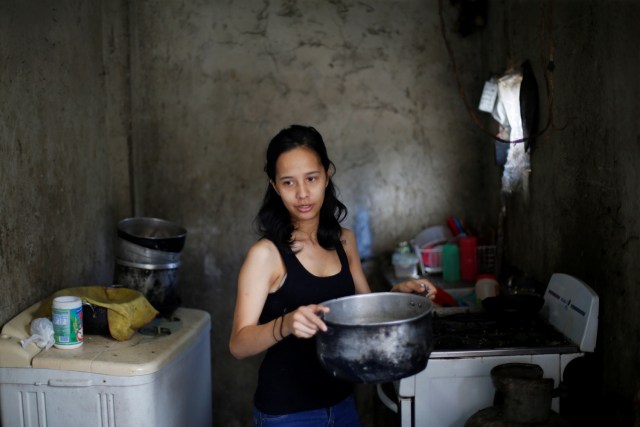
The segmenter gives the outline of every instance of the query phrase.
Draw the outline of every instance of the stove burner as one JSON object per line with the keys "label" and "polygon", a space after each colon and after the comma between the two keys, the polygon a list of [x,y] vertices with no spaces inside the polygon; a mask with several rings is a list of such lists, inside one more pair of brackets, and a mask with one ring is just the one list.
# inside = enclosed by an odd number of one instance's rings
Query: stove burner
{"label": "stove burner", "polygon": [[483,312],[473,312],[471,313],[459,313],[441,316],[435,315],[432,320],[434,347],[434,351],[484,350],[489,349],[553,347],[560,347],[575,346],[565,336],[539,317],[519,318],[494,318]]}

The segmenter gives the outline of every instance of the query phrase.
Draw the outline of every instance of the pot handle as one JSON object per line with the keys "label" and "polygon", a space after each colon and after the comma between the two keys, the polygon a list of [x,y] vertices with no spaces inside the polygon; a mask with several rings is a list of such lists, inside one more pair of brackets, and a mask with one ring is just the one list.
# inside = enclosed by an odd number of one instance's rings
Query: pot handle
{"label": "pot handle", "polygon": [[376,384],[377,394],[382,403],[393,412],[397,414],[398,412],[398,405],[387,396],[382,388],[382,384]]}
{"label": "pot handle", "polygon": [[[319,331],[327,335],[333,335],[333,330],[331,327],[327,326],[327,331],[323,332],[321,331]],[[316,315],[324,322],[325,321],[324,314],[323,312],[320,313]]]}

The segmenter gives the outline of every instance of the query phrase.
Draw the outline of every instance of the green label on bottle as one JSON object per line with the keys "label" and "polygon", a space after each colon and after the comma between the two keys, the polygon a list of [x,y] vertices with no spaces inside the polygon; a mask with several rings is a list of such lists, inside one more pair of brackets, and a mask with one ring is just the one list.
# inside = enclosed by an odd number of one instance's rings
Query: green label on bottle
{"label": "green label on bottle", "polygon": [[82,307],[70,309],[52,308],[52,321],[54,328],[54,336],[55,344],[63,346],[68,345],[76,345],[83,342],[83,318]]}

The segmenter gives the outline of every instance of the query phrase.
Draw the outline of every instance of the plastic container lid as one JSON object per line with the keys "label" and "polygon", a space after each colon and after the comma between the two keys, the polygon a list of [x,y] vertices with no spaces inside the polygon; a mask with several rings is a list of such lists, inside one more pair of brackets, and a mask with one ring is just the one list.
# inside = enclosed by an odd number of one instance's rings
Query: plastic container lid
{"label": "plastic container lid", "polygon": [[423,230],[413,239],[413,243],[420,248],[424,248],[426,246],[431,246],[443,243],[449,240],[452,236],[451,232],[448,227],[444,226],[433,226]]}

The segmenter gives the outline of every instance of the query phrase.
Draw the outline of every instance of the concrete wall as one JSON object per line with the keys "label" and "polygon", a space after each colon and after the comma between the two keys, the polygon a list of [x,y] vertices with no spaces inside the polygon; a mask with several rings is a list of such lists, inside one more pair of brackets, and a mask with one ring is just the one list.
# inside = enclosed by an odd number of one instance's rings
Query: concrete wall
{"label": "concrete wall", "polygon": [[[355,212],[359,206],[370,213],[375,255],[381,255],[402,240],[409,239],[426,226],[443,223],[453,213],[480,222],[488,213],[481,201],[483,192],[482,155],[491,160],[492,146],[479,141],[469,127],[441,38],[436,1],[331,2],[319,1],[234,2],[151,1],[135,3],[132,8],[132,84],[137,200],[140,214],[164,217],[183,224],[189,230],[181,270],[181,287],[186,304],[203,308],[213,314],[213,362],[215,418],[223,425],[245,425],[249,423],[258,359],[237,362],[228,353],[228,341],[235,299],[236,277],[245,252],[255,239],[252,223],[268,181],[262,170],[267,143],[277,131],[293,123],[311,124],[323,134],[338,171],[335,179],[345,203]],[[462,77],[478,93],[481,81],[471,71],[479,65],[479,36],[460,44],[453,37],[460,60],[469,65]],[[449,7],[447,19],[455,19],[455,11]]]}
{"label": "concrete wall", "polygon": [[[375,256],[383,257],[399,240],[408,239],[425,226],[440,223],[452,213],[481,223],[487,212],[478,206],[482,193],[481,156],[491,157],[460,119],[464,114],[440,38],[435,2],[339,2],[131,2],[58,2],[54,7],[44,2],[5,2],[0,6],[2,29],[0,83],[1,180],[3,191],[0,232],[2,295],[0,324],[61,287],[112,283],[113,241],[117,220],[135,214],[161,217],[181,223],[190,230],[181,268],[181,287],[185,305],[207,309],[213,316],[214,415],[220,425],[245,425],[248,421],[257,360],[242,363],[232,360],[227,349],[237,273],[245,251],[255,238],[251,224],[267,182],[262,171],[264,150],[272,134],[294,122],[314,125],[323,133],[339,172],[336,178],[343,199],[353,211],[364,208],[370,214]],[[466,62],[478,63],[478,38],[458,52]],[[462,76],[467,83],[478,82],[470,72]]]}
{"label": "concrete wall", "polygon": [[[636,1],[560,1],[552,2],[518,1],[498,3],[491,8],[488,30],[483,34],[484,57],[489,71],[501,73],[508,65],[527,59],[531,60],[542,92],[542,125],[552,118],[550,129],[539,138],[532,159],[529,199],[516,195],[507,201],[507,257],[510,262],[545,283],[553,272],[565,272],[583,279],[600,295],[600,326],[596,353],[590,365],[592,370],[585,372],[587,382],[580,407],[590,425],[640,425],[640,366],[637,362],[640,351],[640,321],[637,308],[640,304],[640,221],[637,213],[640,207],[640,178],[638,170],[640,155],[640,129],[637,118],[640,112],[638,104],[640,59],[636,53],[640,30],[636,22],[640,12],[640,3]],[[545,94],[544,71],[549,53],[553,54],[555,69],[549,76],[554,101],[550,116]]]}
{"label": "concrete wall", "polygon": [[103,63],[109,50],[103,49],[103,26],[111,27],[99,5],[91,2],[37,2],[7,1],[0,4],[0,181],[2,199],[0,207],[0,320],[2,324],[27,307],[60,288],[110,283],[113,270],[112,240],[116,218],[130,214],[128,179],[127,131],[123,131],[122,120],[124,96],[117,86],[108,91],[106,86],[118,80],[106,74],[119,66],[116,56],[112,55],[108,67]]}
{"label": "concrete wall", "polygon": [[[111,283],[114,227],[118,219],[135,214],[161,217],[183,224],[189,231],[181,269],[181,291],[185,304],[211,312],[215,419],[218,426],[247,425],[258,359],[239,362],[229,356],[227,345],[234,302],[236,276],[246,250],[255,238],[251,224],[267,182],[262,170],[264,149],[272,134],[293,122],[314,125],[324,136],[339,173],[334,178],[351,213],[346,225],[353,226],[353,214],[360,207],[370,213],[376,260],[383,259],[399,240],[407,239],[426,226],[443,222],[449,214],[458,214],[472,224],[497,224],[499,170],[493,163],[493,146],[470,120],[460,98],[440,29],[437,1],[275,1],[166,1],[122,2],[1,2],[0,7],[0,180],[3,198],[0,209],[0,292],[0,324],[50,293],[63,287]],[[555,2],[550,22],[556,53],[554,125],[533,153],[530,198],[511,197],[507,206],[507,260],[545,282],[553,272],[564,271],[585,279],[602,296],[601,325],[595,373],[608,409],[622,426],[633,420],[633,398],[639,387],[636,359],[640,334],[632,307],[638,305],[638,174],[635,160],[639,155],[637,84],[638,59],[634,55],[636,2],[583,2]],[[476,104],[484,79],[515,61],[531,59],[541,87],[540,40],[540,14],[547,2],[492,2],[487,29],[464,38],[449,34],[464,88],[472,106]],[[458,13],[445,0],[445,21],[451,30]]]}

